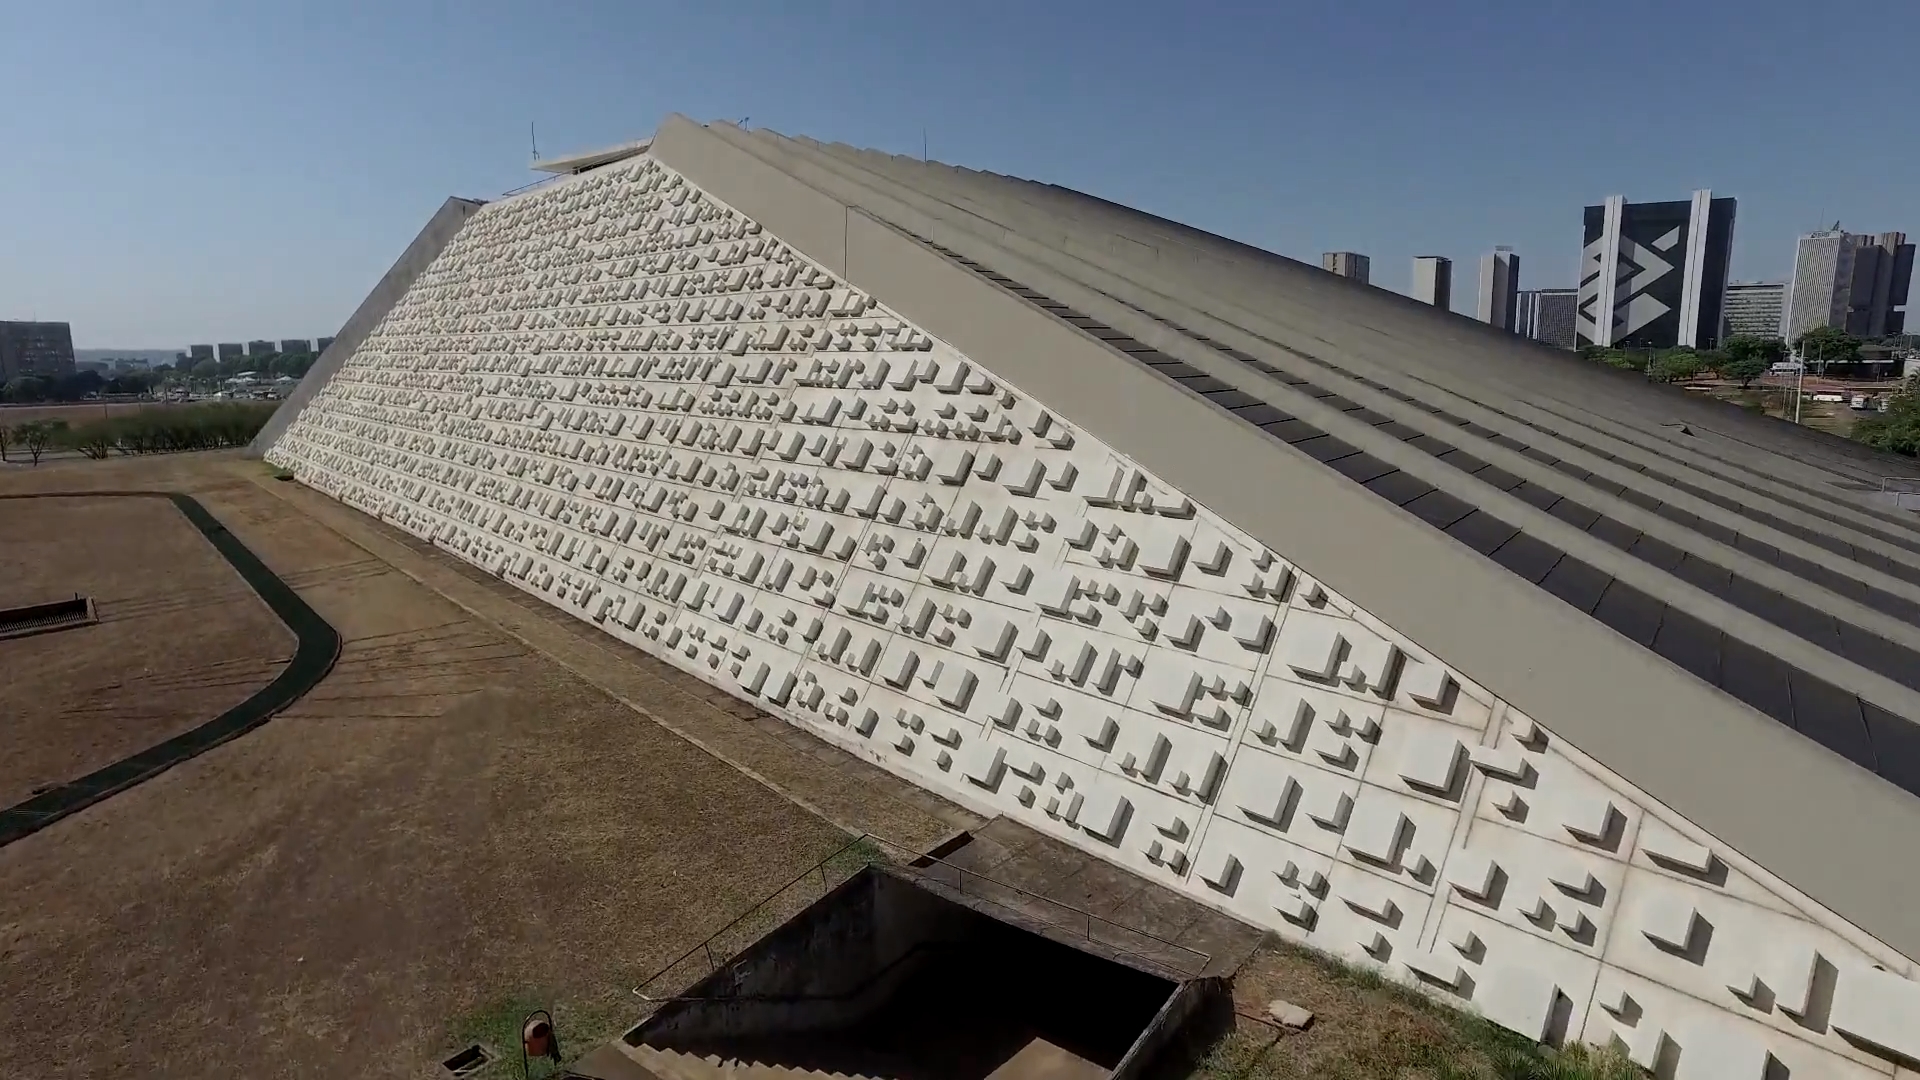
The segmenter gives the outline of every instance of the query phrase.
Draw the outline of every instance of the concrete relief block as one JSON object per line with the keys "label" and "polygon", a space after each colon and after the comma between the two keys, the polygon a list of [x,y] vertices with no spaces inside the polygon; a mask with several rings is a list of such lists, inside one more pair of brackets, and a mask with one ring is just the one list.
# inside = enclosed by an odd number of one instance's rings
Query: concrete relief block
{"label": "concrete relief block", "polygon": [[1831,1022],[1835,1030],[1854,1044],[1889,1060],[1902,1063],[1920,1061],[1920,983],[1874,967],[1850,967],[1839,974],[1832,1001]]}

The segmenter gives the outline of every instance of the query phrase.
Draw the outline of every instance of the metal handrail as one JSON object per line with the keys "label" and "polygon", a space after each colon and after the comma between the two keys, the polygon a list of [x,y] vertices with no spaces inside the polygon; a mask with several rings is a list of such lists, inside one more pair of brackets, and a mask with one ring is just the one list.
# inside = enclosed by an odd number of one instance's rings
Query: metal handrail
{"label": "metal handrail", "polygon": [[824,874],[824,869],[830,862],[863,843],[871,843],[872,839],[865,833],[852,839],[792,878],[650,976],[636,985],[632,993],[646,999],[641,990],[705,949],[711,971],[719,965],[713,961],[711,942],[734,928],[792,887],[817,872]]}

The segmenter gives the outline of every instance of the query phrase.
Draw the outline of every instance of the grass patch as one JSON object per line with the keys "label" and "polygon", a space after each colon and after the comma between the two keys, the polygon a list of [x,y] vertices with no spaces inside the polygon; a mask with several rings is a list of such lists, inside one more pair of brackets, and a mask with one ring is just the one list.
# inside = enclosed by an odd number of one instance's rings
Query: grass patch
{"label": "grass patch", "polygon": [[823,866],[827,886],[829,890],[871,865],[889,862],[887,853],[877,844],[863,836],[827,859]]}
{"label": "grass patch", "polygon": [[565,1068],[623,1031],[622,1019],[609,1005],[566,1001],[530,989],[496,998],[479,1009],[449,1022],[445,1057],[475,1043],[485,1046],[496,1059],[473,1075],[488,1080],[530,1080],[528,1072],[522,1072],[520,1034],[525,1019],[533,1010],[546,1009],[551,1013],[563,1056],[563,1064],[559,1067],[544,1059],[528,1063],[531,1080],[560,1075]]}
{"label": "grass patch", "polygon": [[1316,1013],[1315,1024],[1306,1032],[1281,1032],[1267,1025],[1243,1020],[1197,1066],[1193,1075],[1201,1080],[1292,1080],[1309,1077],[1336,1080],[1640,1080],[1648,1075],[1615,1050],[1576,1045],[1561,1049],[1540,1045],[1475,1015],[1452,1008],[1371,968],[1352,964],[1291,943],[1271,939],[1235,978],[1236,1009],[1259,1016],[1272,998],[1283,998]]}

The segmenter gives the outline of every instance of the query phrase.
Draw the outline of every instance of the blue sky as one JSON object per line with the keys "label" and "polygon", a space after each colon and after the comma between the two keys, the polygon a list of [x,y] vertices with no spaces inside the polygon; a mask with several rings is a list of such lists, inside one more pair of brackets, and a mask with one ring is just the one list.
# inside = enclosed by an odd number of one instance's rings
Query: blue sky
{"label": "blue sky", "polygon": [[68,319],[80,347],[174,348],[196,341],[332,334],[445,195],[491,197],[527,182],[529,122],[549,154],[646,136],[667,112],[730,120],[910,154],[926,143],[936,159],[1066,184],[1302,259],[1336,247],[1370,254],[1375,284],[1405,290],[1415,253],[1454,258],[1456,306],[1470,304],[1478,254],[1502,242],[1522,255],[1522,287],[1572,285],[1583,205],[1617,192],[1641,200],[1679,198],[1700,185],[1740,198],[1733,273],[1741,279],[1786,277],[1796,234],[1840,220],[1854,230],[1920,229],[1920,75],[1902,61],[1920,40],[1920,4],[1909,0],[1679,0],[1255,3],[1030,0],[646,3],[641,0],[307,2],[0,1],[0,316]]}

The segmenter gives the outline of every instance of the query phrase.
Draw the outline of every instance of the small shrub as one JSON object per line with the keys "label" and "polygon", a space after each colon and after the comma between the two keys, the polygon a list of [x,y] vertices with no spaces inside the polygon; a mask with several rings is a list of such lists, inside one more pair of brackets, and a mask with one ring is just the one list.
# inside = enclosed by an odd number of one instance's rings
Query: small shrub
{"label": "small shrub", "polygon": [[151,409],[94,421],[65,433],[66,444],[97,460],[116,452],[125,455],[183,452],[243,446],[251,442],[278,407],[278,402],[211,402]]}

